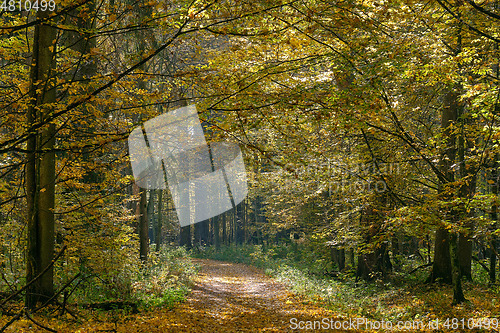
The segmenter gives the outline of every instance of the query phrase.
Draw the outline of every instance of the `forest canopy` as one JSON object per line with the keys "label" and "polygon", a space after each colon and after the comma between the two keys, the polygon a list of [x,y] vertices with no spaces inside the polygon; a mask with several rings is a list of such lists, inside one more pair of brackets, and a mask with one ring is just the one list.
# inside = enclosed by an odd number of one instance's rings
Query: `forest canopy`
{"label": "forest canopy", "polygon": [[[385,280],[404,270],[406,260],[413,260],[411,274],[425,269],[427,281],[453,284],[453,304],[466,302],[461,280],[473,280],[474,260],[492,283],[496,283],[498,248],[499,125],[500,99],[499,78],[500,4],[497,0],[375,1],[278,0],[266,1],[168,1],[62,0],[17,2],[5,0],[0,4],[0,272],[1,312],[6,302],[21,294],[30,311],[47,302],[66,302],[66,289],[74,285],[75,296],[91,303],[98,300],[84,290],[92,280],[107,297],[135,293],[144,267],[156,267],[160,259],[173,263],[187,253],[160,251],[163,246],[180,246],[195,252],[232,244],[302,247],[304,252],[318,254],[320,271],[353,276],[357,280]],[[130,133],[149,120],[187,105],[195,105],[207,143],[228,142],[238,144],[243,152],[249,189],[247,197],[230,211],[181,229],[169,190],[140,188],[134,181],[127,142]],[[161,289],[175,289],[192,268],[185,268],[167,273]]]}

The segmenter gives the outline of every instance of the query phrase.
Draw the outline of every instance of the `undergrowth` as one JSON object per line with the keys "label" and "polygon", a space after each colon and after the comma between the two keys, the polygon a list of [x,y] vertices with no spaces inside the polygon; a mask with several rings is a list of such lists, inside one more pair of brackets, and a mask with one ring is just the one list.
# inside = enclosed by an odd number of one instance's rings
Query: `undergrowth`
{"label": "undergrowth", "polygon": [[437,318],[445,320],[449,318],[498,318],[500,312],[496,300],[500,298],[498,286],[489,286],[484,283],[487,279],[485,271],[479,265],[473,265],[474,283],[464,282],[464,289],[469,302],[460,306],[451,306],[453,292],[451,286],[424,283],[429,272],[427,268],[420,269],[411,274],[407,273],[423,263],[401,258],[399,271],[386,279],[372,282],[356,281],[354,271],[349,269],[333,277],[325,275],[332,269],[321,255],[310,254],[306,255],[299,249],[288,246],[272,247],[265,248],[259,245],[246,245],[236,246],[226,246],[205,248],[193,255],[199,257],[247,264],[263,269],[265,273],[288,286],[294,293],[305,296],[311,301],[317,302],[344,317],[363,317],[375,320],[405,321],[412,320],[430,321]]}
{"label": "undergrowth", "polygon": [[[32,314],[36,321],[56,331],[67,332],[88,332],[87,327],[97,323],[105,329],[103,331],[116,331],[117,325],[135,316],[137,311],[143,311],[152,314],[172,308],[178,303],[184,301],[185,297],[190,291],[197,268],[190,259],[188,251],[181,247],[163,247],[157,252],[151,251],[146,263],[142,263],[134,256],[111,257],[102,267],[92,267],[81,264],[77,277],[67,290],[67,302],[65,301],[65,312],[59,307],[51,305]],[[17,313],[22,313],[23,306],[22,299],[18,298],[8,303],[0,312],[0,329]],[[41,326],[21,317],[10,324],[9,332],[25,332],[34,328],[33,332],[45,331]],[[60,272],[58,278],[63,281],[75,275],[75,271],[68,271]],[[21,288],[12,283],[11,287]]]}
{"label": "undergrowth", "polygon": [[[178,302],[182,301],[192,285],[192,280],[196,272],[196,267],[189,258],[189,253],[182,247],[170,247],[164,246],[158,251],[150,251],[147,263],[142,263],[137,257],[136,252],[130,255],[112,256],[106,261],[102,261],[101,266],[95,266],[88,265],[89,261],[82,260],[79,266],[63,264],[56,268],[55,288],[58,289],[73,277],[78,277],[66,288],[67,303],[71,305],[77,305],[83,308],[107,303],[109,308],[120,307],[119,303],[128,304],[134,304],[135,309],[145,309],[153,307],[162,307],[171,308]],[[0,270],[5,282],[10,284],[4,286],[0,281],[0,288],[4,294],[8,294],[7,286],[12,290],[19,290],[24,284],[24,280],[5,274]]]}
{"label": "undergrowth", "polygon": [[196,273],[196,267],[189,259],[189,253],[183,248],[162,247],[158,252],[151,251],[146,263],[142,263],[137,260],[124,265],[123,269],[112,276],[90,275],[78,290],[73,301],[80,303],[87,303],[117,300],[127,300],[136,303],[140,308],[161,307],[171,308],[178,302],[183,301],[185,296],[189,292],[193,277]]}

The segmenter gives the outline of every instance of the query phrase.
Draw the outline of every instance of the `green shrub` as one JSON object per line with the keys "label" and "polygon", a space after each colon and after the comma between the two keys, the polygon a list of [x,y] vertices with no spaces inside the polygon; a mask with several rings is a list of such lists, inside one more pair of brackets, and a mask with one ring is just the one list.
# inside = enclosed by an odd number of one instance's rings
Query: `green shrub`
{"label": "green shrub", "polygon": [[185,295],[189,292],[193,277],[196,273],[196,267],[189,259],[189,253],[183,248],[175,248],[164,246],[157,252],[150,252],[147,263],[143,264],[136,258],[130,258],[122,264],[121,269],[105,274],[88,273],[85,277],[84,281],[75,292],[73,301],[80,303],[89,303],[116,300],[127,300],[138,304],[143,307],[154,307],[158,306],[170,308],[176,303],[183,300]]}

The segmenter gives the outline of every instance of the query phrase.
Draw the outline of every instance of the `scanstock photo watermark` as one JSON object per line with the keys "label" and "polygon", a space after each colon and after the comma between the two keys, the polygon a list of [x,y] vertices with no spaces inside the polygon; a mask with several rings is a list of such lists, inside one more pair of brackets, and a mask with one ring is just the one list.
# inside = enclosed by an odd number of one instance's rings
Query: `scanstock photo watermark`
{"label": "scanstock photo watermark", "polygon": [[381,162],[381,161],[365,163],[358,163],[353,165],[349,165],[335,160],[328,159],[319,163],[306,166],[301,166],[296,169],[297,175],[323,175],[324,179],[327,179],[328,187],[330,194],[336,193],[341,194],[358,194],[362,192],[374,192],[381,193],[387,191],[388,187],[386,182],[388,178],[393,178],[401,175],[401,171],[408,167],[403,164],[395,162]]}
{"label": "scanstock photo watermark", "polygon": [[133,130],[128,138],[129,154],[136,185],[145,189],[169,189],[172,196],[179,222],[182,227],[203,221],[232,209],[245,199],[248,191],[246,173],[241,150],[237,144],[230,142],[215,142],[207,143],[195,105],[188,105],[174,110],[151,119]]}
{"label": "scanstock photo watermark", "polygon": [[357,318],[340,320],[337,318],[323,318],[319,320],[310,320],[306,321],[295,318],[290,318],[290,328],[297,331],[318,330],[322,330],[326,331],[331,330],[362,330],[401,331],[409,331],[413,332],[418,331],[451,330],[463,331],[464,330],[492,330],[497,331],[500,327],[498,318],[458,318],[436,319],[426,321],[420,320],[398,321],[372,320],[364,318]]}

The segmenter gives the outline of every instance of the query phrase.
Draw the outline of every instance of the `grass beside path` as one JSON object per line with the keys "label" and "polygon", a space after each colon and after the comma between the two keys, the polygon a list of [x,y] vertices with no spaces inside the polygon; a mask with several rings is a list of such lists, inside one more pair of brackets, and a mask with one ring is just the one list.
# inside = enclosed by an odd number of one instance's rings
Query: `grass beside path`
{"label": "grass beside path", "polygon": [[336,313],[341,317],[354,319],[361,318],[372,321],[397,323],[401,322],[416,323],[421,322],[425,324],[438,321],[441,331],[458,332],[453,327],[455,322],[462,331],[472,331],[491,332],[500,331],[500,286],[489,286],[481,281],[482,276],[475,276],[475,283],[464,282],[465,297],[471,302],[458,306],[451,306],[453,292],[451,286],[438,284],[424,284],[427,272],[423,270],[414,275],[396,274],[386,281],[377,281],[370,283],[360,282],[356,283],[352,271],[334,278],[322,275],[315,258],[306,258],[302,261],[296,261],[289,258],[282,259],[273,247],[265,250],[260,246],[246,245],[237,247],[233,246],[222,247],[217,251],[212,247],[196,254],[201,257],[243,263],[261,268],[270,276],[287,286],[290,291]]}

